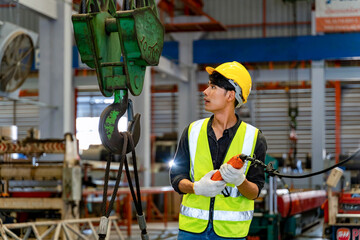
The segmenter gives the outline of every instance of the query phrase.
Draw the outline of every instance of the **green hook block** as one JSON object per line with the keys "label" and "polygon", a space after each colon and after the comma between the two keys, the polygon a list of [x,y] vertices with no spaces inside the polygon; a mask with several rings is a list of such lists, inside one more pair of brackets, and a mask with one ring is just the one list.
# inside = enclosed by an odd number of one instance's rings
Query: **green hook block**
{"label": "green hook block", "polygon": [[114,91],[122,89],[124,90],[129,89],[132,95],[136,96],[140,94],[142,90],[146,67],[157,65],[162,51],[164,40],[164,28],[159,20],[156,5],[154,1],[148,1],[149,6],[142,7],[127,11],[115,11],[115,7],[112,1],[108,1],[109,6],[101,6],[97,0],[89,0],[86,7],[87,11],[97,11],[83,14],[75,14],[72,18],[76,42],[78,47],[82,62],[86,63],[91,68],[95,68],[97,72],[98,83],[101,91],[104,96],[109,97],[113,95]]}

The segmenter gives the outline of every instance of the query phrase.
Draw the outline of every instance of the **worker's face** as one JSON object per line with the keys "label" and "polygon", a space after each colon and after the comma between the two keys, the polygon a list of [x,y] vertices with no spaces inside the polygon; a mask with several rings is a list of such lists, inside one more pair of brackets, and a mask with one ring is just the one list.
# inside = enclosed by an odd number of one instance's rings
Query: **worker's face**
{"label": "worker's face", "polygon": [[221,110],[225,108],[228,103],[227,100],[227,95],[228,91],[216,85],[212,84],[209,82],[207,88],[203,91],[204,95],[205,106],[205,110],[213,113],[219,110]]}

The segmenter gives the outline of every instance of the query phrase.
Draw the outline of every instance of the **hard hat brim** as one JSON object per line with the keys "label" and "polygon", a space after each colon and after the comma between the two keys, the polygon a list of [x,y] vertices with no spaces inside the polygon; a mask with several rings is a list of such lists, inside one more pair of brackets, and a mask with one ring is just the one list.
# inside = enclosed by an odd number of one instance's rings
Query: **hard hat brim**
{"label": "hard hat brim", "polygon": [[217,71],[213,68],[208,66],[205,68],[209,75],[210,75],[215,71]]}

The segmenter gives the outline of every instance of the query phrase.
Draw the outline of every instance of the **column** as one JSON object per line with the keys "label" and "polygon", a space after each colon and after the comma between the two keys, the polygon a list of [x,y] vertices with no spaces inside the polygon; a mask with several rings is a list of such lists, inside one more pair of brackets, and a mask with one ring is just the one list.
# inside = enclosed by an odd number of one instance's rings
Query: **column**
{"label": "column", "polygon": [[62,138],[65,132],[74,132],[74,93],[72,85],[72,25],[71,21],[72,5],[70,0],[63,1],[57,1],[57,10],[58,16],[57,20],[52,20],[44,17],[40,17],[39,22],[39,31],[40,41],[39,39],[40,53],[39,84],[39,101],[56,107],[56,109],[52,108],[40,108],[40,127],[41,138]]}
{"label": "column", "polygon": [[[325,88],[326,83],[325,78],[324,61],[323,60],[319,61],[312,61],[311,70],[311,76],[312,90],[311,94],[312,98],[312,157],[312,172],[319,171],[324,168],[325,148]],[[317,175],[311,178],[311,184],[312,188],[316,188],[321,187],[324,181],[323,178],[323,174]]]}
{"label": "column", "polygon": [[179,42],[179,64],[184,76],[188,77],[188,82],[178,81],[178,86],[178,139],[180,139],[183,129],[189,124],[193,121],[198,120],[198,86],[196,76],[196,66],[193,62],[193,41],[199,39],[202,33],[177,33],[171,35],[175,40]]}
{"label": "column", "polygon": [[150,139],[151,133],[151,76],[151,67],[147,67],[146,70],[145,76],[142,93],[138,96],[133,97],[129,91],[129,98],[133,100],[134,114],[139,113],[141,114],[140,122],[141,128],[141,133],[139,141],[136,148],[137,160],[138,166],[143,166],[145,170],[144,175],[144,182],[143,186],[150,187],[151,181],[151,143]]}

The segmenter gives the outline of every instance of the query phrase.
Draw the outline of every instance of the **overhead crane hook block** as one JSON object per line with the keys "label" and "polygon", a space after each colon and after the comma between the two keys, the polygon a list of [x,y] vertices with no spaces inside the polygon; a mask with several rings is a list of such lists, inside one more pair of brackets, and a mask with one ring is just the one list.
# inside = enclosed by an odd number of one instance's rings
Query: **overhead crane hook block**
{"label": "overhead crane hook block", "polygon": [[[109,139],[109,128],[111,133],[117,132],[110,129],[118,129],[112,124],[117,124],[119,119],[125,112],[128,105],[127,96],[125,101],[118,101],[116,95],[121,95],[125,91],[130,90],[133,96],[138,96],[142,91],[145,74],[146,66],[153,66],[159,63],[164,41],[164,28],[159,19],[155,0],[149,0],[145,1],[141,0],[136,1],[132,0],[125,0],[125,11],[116,11],[116,6],[112,0],[105,1],[91,0],[82,0],[79,13],[72,16],[75,38],[82,62],[86,64],[91,68],[95,68],[97,73],[97,77],[100,90],[105,97],[110,97],[114,94],[114,103],[105,109],[100,118],[99,128],[101,140],[106,148],[115,154],[122,151],[114,145],[122,145],[123,136],[119,133],[111,134]],[[133,124],[133,130],[140,133],[139,126],[135,121]],[[135,144],[139,140],[134,139]],[[133,119],[138,120],[139,116]],[[110,126],[107,121],[111,121]]]}

